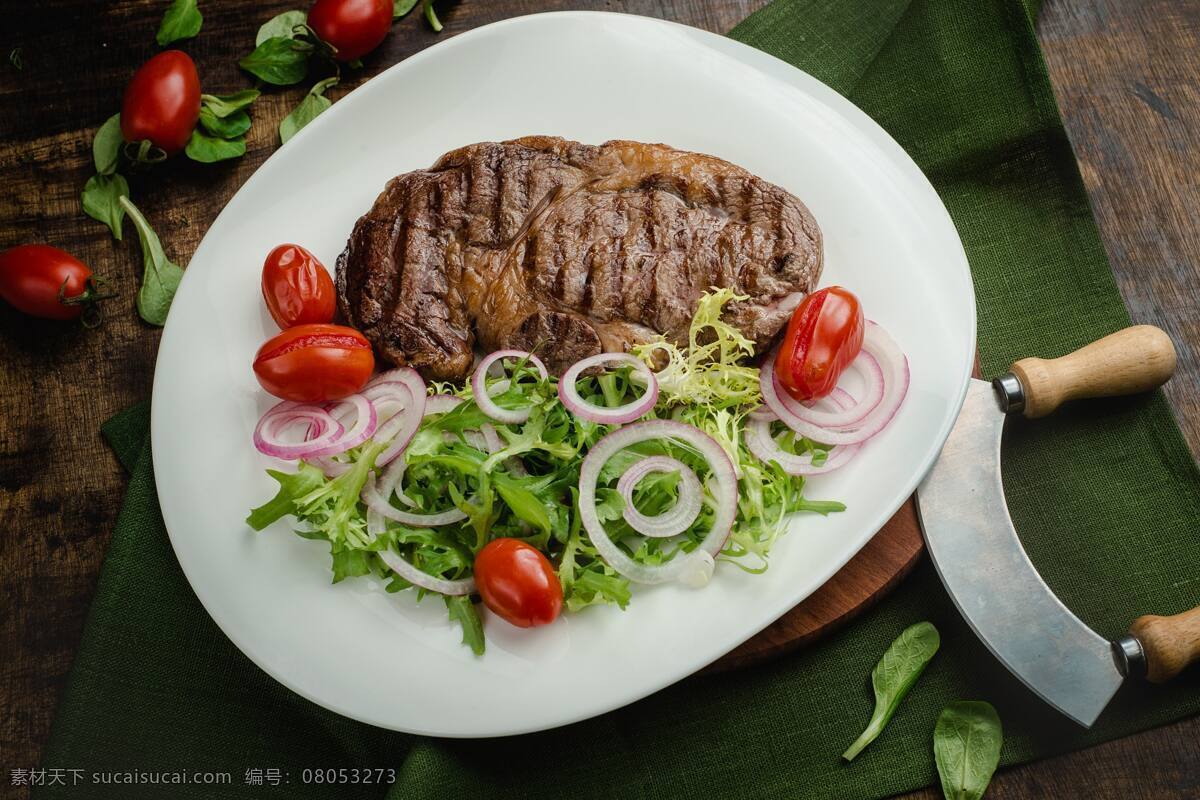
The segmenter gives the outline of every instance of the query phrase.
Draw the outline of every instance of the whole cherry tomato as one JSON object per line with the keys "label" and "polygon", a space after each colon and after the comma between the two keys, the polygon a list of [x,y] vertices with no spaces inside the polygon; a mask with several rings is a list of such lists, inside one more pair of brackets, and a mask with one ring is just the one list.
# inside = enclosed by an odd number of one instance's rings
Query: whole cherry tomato
{"label": "whole cherry tomato", "polygon": [[253,366],[258,381],[266,391],[278,397],[299,402],[321,402],[339,399],[359,391],[371,376],[374,368],[374,358],[370,343],[361,333],[349,327],[327,324],[309,324],[288,328],[266,342],[257,352]]}
{"label": "whole cherry tomato", "polygon": [[101,299],[92,279],[92,271],[83,263],[65,251],[48,245],[30,244],[14,247],[0,254],[0,297],[22,312],[41,318],[64,320],[78,318],[88,303]]}
{"label": "whole cherry tomato", "polygon": [[175,153],[184,149],[198,120],[201,104],[200,82],[194,62],[187,54],[177,50],[169,50],[152,57],[136,71],[125,90],[120,118],[123,138],[129,142],[149,141],[169,154]]}
{"label": "whole cherry tomato", "polygon": [[797,400],[804,401],[825,396],[832,392],[845,368],[855,359],[861,350],[864,333],[864,317],[858,298],[843,287],[833,286],[809,294],[795,310],[789,323],[786,335],[777,355],[776,372],[783,387]]}
{"label": "whole cherry tomato", "polygon": [[389,0],[316,0],[308,14],[307,23],[321,39],[336,48],[335,59],[346,62],[360,58],[376,48],[386,36],[390,29],[393,16],[393,2]]}
{"label": "whole cherry tomato", "polygon": [[302,324],[327,323],[333,319],[336,303],[336,291],[330,275],[318,259],[305,248],[292,244],[284,244],[272,249],[265,261],[262,276],[262,289],[264,300],[273,319],[283,329]]}
{"label": "whole cherry tomato", "polygon": [[524,542],[510,538],[499,538],[488,543],[476,556],[474,564],[474,577],[484,604],[501,618],[518,627],[532,627],[552,623],[558,616],[564,603],[561,585],[549,561],[539,550]]}

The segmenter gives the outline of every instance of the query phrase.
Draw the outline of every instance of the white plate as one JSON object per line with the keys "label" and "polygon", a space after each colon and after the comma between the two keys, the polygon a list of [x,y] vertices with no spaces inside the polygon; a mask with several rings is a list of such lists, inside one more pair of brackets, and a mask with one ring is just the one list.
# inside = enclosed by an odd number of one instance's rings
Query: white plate
{"label": "white plate", "polygon": [[[626,15],[572,12],[525,17],[483,27],[439,44],[390,69],[344,98],[262,165],[219,216],[191,260],[162,339],[153,391],[153,456],[161,508],[180,564],[203,605],[237,646],[279,682],[331,710],[381,727],[442,736],[508,735],[563,725],[628,704],[686,676],[735,647],[812,593],[861,548],[910,494],[940,449],[961,404],[974,348],[975,307],[967,263],[950,217],[919,169],[884,131],[837,93],[783,62],[726,38],[679,25]],[[486,616],[487,655],[479,659],[466,650],[436,597],[418,606],[409,592],[388,596],[376,579],[352,579],[331,587],[326,547],[295,537],[284,523],[257,535],[242,523],[248,509],[271,496],[276,486],[263,472],[272,464],[251,447],[251,429],[272,400],[259,389],[249,367],[257,347],[277,330],[264,310],[258,284],[263,257],[278,242],[301,242],[332,267],[353,225],[391,176],[431,164],[441,153],[465,143],[551,133],[595,144],[614,137],[665,143],[726,158],[791,191],[809,206],[824,231],[826,262],[822,283],[848,285],[909,353],[913,388],[897,420],[849,468],[811,481],[809,496],[844,499],[849,509],[840,515],[800,517],[774,550],[769,571],[754,577],[725,564],[703,592],[672,586],[635,589],[630,609],[592,608],[542,629],[521,631]]]}

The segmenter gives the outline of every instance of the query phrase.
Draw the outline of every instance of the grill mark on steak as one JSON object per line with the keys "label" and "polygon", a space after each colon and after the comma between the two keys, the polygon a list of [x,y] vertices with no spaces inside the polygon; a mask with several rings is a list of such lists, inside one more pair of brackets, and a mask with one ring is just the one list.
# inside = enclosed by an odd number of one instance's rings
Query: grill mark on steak
{"label": "grill mark on steak", "polygon": [[616,141],[598,147],[538,135],[509,142],[474,144],[445,154],[431,167],[392,179],[369,213],[359,220],[337,265],[340,314],[369,337],[383,361],[412,365],[432,379],[460,379],[470,370],[476,337],[484,348],[535,347],[554,371],[601,350],[619,350],[662,333],[678,341],[684,339],[698,297],[711,286],[728,287],[751,297],[729,306],[727,317],[763,349],[785,324],[790,312],[779,305],[790,293],[810,291],[821,273],[821,235],[811,215],[795,197],[735,166],[714,158],[655,145]]}

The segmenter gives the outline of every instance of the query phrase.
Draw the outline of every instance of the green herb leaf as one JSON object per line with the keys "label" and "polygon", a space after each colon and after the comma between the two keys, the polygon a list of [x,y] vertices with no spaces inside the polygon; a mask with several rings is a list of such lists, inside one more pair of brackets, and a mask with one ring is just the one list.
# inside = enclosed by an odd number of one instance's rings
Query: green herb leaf
{"label": "green herb leaf", "polygon": [[844,760],[850,761],[878,736],[897,709],[899,704],[933,657],[940,645],[940,637],[935,627],[930,622],[920,622],[906,629],[892,643],[872,672],[872,681],[875,697],[875,709],[867,728],[843,755]]}
{"label": "green herb leaf", "polygon": [[289,39],[294,38],[296,28],[306,23],[306,12],[302,10],[290,10],[282,13],[274,17],[262,25],[257,32],[255,43],[256,47],[273,38],[284,38]]}
{"label": "green herb leaf", "polygon": [[284,144],[299,131],[331,106],[332,102],[324,96],[324,92],[339,81],[337,77],[331,77],[315,84],[310,91],[293,111],[280,122],[280,137]]}
{"label": "green herb leaf", "polygon": [[22,56],[23,48],[19,46],[11,49],[9,53],[9,62],[17,71],[23,71],[24,67],[23,57]]}
{"label": "green herb leaf", "polygon": [[280,489],[276,496],[263,505],[253,509],[246,520],[247,524],[257,532],[285,516],[296,512],[299,499],[321,487],[325,481],[325,477],[320,468],[302,461],[296,473],[287,473],[275,470],[267,470],[268,474],[280,484]]}
{"label": "green herb leaf", "polygon": [[129,198],[129,187],[125,178],[117,173],[107,175],[96,175],[87,181],[81,196],[82,205],[86,214],[96,220],[109,226],[113,236],[118,241],[122,240],[122,227],[125,211],[120,202],[121,197]]}
{"label": "green herb leaf", "polygon": [[164,326],[170,306],[183,274],[182,268],[167,259],[158,237],[136,206],[126,197],[120,197],[119,202],[135,225],[143,250],[143,272],[142,283],[137,296],[137,306],[139,314],[147,323]]}
{"label": "green herb leaf", "polygon": [[277,36],[268,39],[258,45],[254,51],[239,62],[240,67],[267,83],[277,85],[291,85],[302,81],[307,73],[308,57],[314,48],[311,44],[282,36]]}
{"label": "green herb leaf", "polygon": [[202,24],[202,16],[197,7],[197,0],[173,0],[164,15],[156,36],[156,40],[161,47],[176,41],[195,37],[200,31]]}
{"label": "green herb leaf", "polygon": [[118,163],[120,152],[124,142],[120,128],[120,113],[108,118],[97,131],[93,141],[93,156],[96,170],[99,175],[111,175],[116,169]]}
{"label": "green herb leaf", "polygon": [[394,0],[393,5],[393,19],[398,19],[408,14],[417,4],[420,0]]}
{"label": "green herb leaf", "polygon": [[481,620],[475,607],[468,596],[453,596],[443,595],[451,621],[458,621],[462,628],[462,642],[470,647],[476,655],[484,655],[485,645]]}
{"label": "green herb leaf", "polygon": [[998,764],[1003,738],[1001,721],[992,705],[982,701],[954,701],[942,711],[936,723],[934,734],[934,753],[944,795],[949,800],[979,800],[983,795]]}
{"label": "green herb leaf", "polygon": [[223,139],[232,140],[242,136],[251,128],[251,120],[247,112],[241,110],[223,118],[217,116],[206,107],[202,106],[199,119],[200,124],[210,135]]}
{"label": "green herb leaf", "polygon": [[248,89],[226,95],[217,95],[205,94],[201,95],[202,109],[207,108],[211,114],[219,118],[225,118],[249,106],[261,95],[257,89]]}
{"label": "green herb leaf", "polygon": [[342,547],[336,544],[331,544],[332,568],[333,575],[332,583],[337,583],[348,577],[356,577],[368,574],[370,570],[370,552],[366,550]]}
{"label": "green herb leaf", "polygon": [[433,0],[423,0],[423,10],[427,21],[435,32],[441,32],[443,28],[434,8]]}
{"label": "green herb leaf", "polygon": [[230,140],[208,135],[198,128],[193,131],[185,150],[186,155],[193,160],[204,163],[212,163],[239,157],[245,153],[245,136]]}

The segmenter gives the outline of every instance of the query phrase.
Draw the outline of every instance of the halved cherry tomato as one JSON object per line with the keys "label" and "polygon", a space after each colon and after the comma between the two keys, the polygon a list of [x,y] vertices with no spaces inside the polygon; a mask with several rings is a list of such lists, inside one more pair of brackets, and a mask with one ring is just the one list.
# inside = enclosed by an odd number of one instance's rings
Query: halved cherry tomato
{"label": "halved cherry tomato", "polygon": [[14,247],[0,254],[0,297],[22,312],[41,318],[61,320],[74,319],[81,315],[86,305],[100,298],[92,279],[92,271],[82,262],[63,250],[45,244],[29,244]]}
{"label": "halved cherry tomato", "polygon": [[169,50],[152,57],[136,71],[125,90],[120,117],[122,136],[128,142],[149,141],[170,155],[184,149],[198,120],[201,104],[200,82],[194,62],[187,54],[177,50]]}
{"label": "halved cherry tomato", "polygon": [[474,565],[474,577],[484,604],[501,618],[518,627],[531,627],[549,624],[557,618],[562,608],[563,596],[561,585],[550,563],[543,553],[527,543],[511,538],[500,538],[490,542],[477,554]]}
{"label": "halved cherry tomato", "polygon": [[326,324],[310,324],[289,328],[266,342],[256,354],[253,367],[259,382],[266,391],[278,397],[299,402],[321,402],[339,399],[359,391],[371,376],[374,368],[374,358],[370,343],[361,333],[349,327]]}
{"label": "halved cherry tomato", "polygon": [[392,23],[394,7],[392,0],[317,0],[308,12],[307,23],[321,39],[335,48],[335,59],[346,62],[360,58],[376,48],[383,40],[389,31]]}
{"label": "halved cherry tomato", "polygon": [[262,292],[267,307],[273,319],[283,329],[302,324],[329,323],[333,319],[336,303],[336,290],[328,272],[317,258],[305,248],[292,244],[284,244],[272,249],[265,261],[262,276]]}
{"label": "halved cherry tomato", "polygon": [[797,400],[805,401],[825,396],[832,392],[845,368],[857,357],[861,349],[864,335],[864,317],[858,298],[843,287],[833,286],[809,294],[794,311],[784,340],[777,354],[776,371],[782,386]]}

